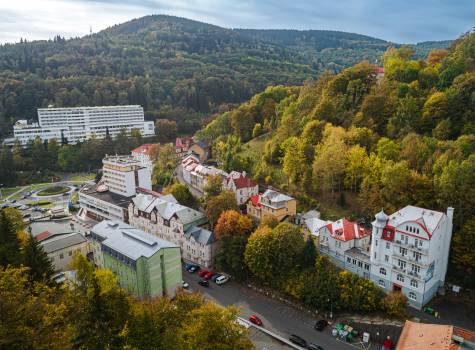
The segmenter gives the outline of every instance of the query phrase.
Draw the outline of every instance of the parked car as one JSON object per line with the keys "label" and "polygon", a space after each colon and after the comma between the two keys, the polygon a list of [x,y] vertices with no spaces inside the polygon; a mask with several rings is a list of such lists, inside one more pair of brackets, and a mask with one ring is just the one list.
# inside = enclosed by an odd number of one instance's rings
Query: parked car
{"label": "parked car", "polygon": [[208,271],[207,269],[204,269],[200,270],[198,274],[200,276],[198,277],[203,277],[211,271]]}
{"label": "parked car", "polygon": [[16,201],[17,200],[14,199],[10,200],[10,203],[16,203]]}
{"label": "parked car", "polygon": [[207,272],[209,273],[205,274],[204,278],[207,280],[209,280],[216,274],[212,272]]}
{"label": "parked car", "polygon": [[320,320],[318,320],[315,324],[314,329],[319,331],[323,331],[323,330],[328,324],[328,322],[326,320],[322,319]]}
{"label": "parked car", "polygon": [[193,273],[199,270],[200,269],[199,267],[195,265],[196,266],[191,266],[188,270],[188,272]]}
{"label": "parked car", "polygon": [[215,281],[216,284],[221,285],[227,282],[230,279],[226,276],[222,275],[218,277]]}
{"label": "parked car", "polygon": [[263,326],[263,324],[260,318],[255,315],[252,315],[249,317],[249,321],[254,324],[259,326]]}
{"label": "parked car", "polygon": [[294,334],[292,334],[291,336],[290,334],[289,340],[293,343],[302,347],[306,348],[307,346],[307,342],[302,338]]}
{"label": "parked car", "polygon": [[18,208],[21,210],[25,210],[29,209],[29,206],[25,205],[22,205]]}
{"label": "parked car", "polygon": [[322,347],[314,343],[309,343],[307,347],[308,350],[325,350]]}
{"label": "parked car", "polygon": [[187,271],[193,266],[195,265],[190,263],[185,263],[184,266],[185,270],[187,270]]}
{"label": "parked car", "polygon": [[188,289],[189,288],[189,284],[186,282],[182,280],[182,286],[184,289]]}
{"label": "parked car", "polygon": [[216,282],[216,279],[220,277],[221,276],[223,275],[216,273],[218,274],[213,275],[211,279],[211,281]]}
{"label": "parked car", "polygon": [[198,284],[204,287],[209,287],[209,281],[205,279],[200,279],[198,282]]}

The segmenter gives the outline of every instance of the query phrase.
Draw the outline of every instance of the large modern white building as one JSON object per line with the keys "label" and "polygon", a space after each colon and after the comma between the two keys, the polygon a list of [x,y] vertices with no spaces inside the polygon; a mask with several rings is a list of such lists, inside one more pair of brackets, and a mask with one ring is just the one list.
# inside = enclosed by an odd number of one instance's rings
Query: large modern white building
{"label": "large modern white building", "polygon": [[134,195],[141,190],[150,191],[152,187],[151,182],[151,170],[143,165],[131,156],[127,155],[125,156],[106,156],[103,160],[103,175],[99,184],[84,187],[79,193],[79,201],[81,209],[78,215],[83,219],[87,216],[99,221],[105,219],[118,220],[127,222],[127,211],[128,205]]}
{"label": "large modern white building", "polygon": [[448,208],[446,213],[426,209],[412,206],[407,206],[388,216],[382,211],[374,217],[370,255],[371,267],[371,279],[387,292],[394,291],[400,291],[407,296],[410,305],[419,309],[423,307],[437,292],[439,287],[444,285],[447,270],[450,244],[452,235],[453,208]]}
{"label": "large modern white building", "polygon": [[14,126],[14,137],[12,141],[18,140],[21,144],[25,144],[29,141],[38,137],[44,140],[57,139],[58,141],[65,139],[71,144],[86,140],[94,136],[98,138],[104,138],[107,132],[114,138],[123,128],[129,133],[134,129],[139,130],[143,136],[155,136],[153,121],[144,121],[144,115],[143,108],[138,105],[128,105],[126,106],[109,106],[87,107],[56,108],[52,107],[38,109],[38,123],[29,124],[24,120],[18,121]]}

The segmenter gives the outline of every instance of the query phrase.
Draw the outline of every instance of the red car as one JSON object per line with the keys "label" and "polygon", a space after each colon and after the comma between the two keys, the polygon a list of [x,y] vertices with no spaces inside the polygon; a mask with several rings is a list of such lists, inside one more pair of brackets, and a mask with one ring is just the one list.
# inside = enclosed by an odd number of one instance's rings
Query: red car
{"label": "red car", "polygon": [[209,280],[216,274],[212,272],[207,272],[209,273],[205,274],[204,278],[207,280]]}
{"label": "red car", "polygon": [[208,275],[209,271],[205,269],[201,269],[203,270],[200,270],[198,274],[199,276],[200,277],[204,277],[207,273]]}
{"label": "red car", "polygon": [[249,321],[254,324],[260,326],[264,325],[263,324],[263,323],[260,318],[259,319],[256,315],[252,315],[249,317]]}

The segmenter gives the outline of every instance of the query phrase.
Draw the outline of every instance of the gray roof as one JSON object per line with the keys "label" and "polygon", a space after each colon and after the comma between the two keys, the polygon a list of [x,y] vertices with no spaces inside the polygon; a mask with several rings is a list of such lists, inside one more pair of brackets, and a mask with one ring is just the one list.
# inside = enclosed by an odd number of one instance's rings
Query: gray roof
{"label": "gray roof", "polygon": [[43,247],[44,251],[49,254],[50,253],[67,248],[73,246],[84,243],[86,242],[86,238],[79,233],[70,233],[68,234],[51,236],[50,238],[46,239],[40,243]]}
{"label": "gray roof", "polygon": [[128,197],[112,192],[108,190],[104,192],[97,192],[97,188],[101,184],[96,184],[91,186],[87,185],[82,190],[81,188],[80,193],[84,195],[88,195],[100,200],[110,203],[123,208],[127,208],[132,198],[133,197]]}
{"label": "gray roof", "polygon": [[294,198],[279,192],[275,191],[276,190],[267,189],[261,196],[268,199],[270,202],[275,203],[287,201],[295,199]]}
{"label": "gray roof", "polygon": [[398,226],[407,222],[413,222],[415,221],[427,228],[429,234],[432,234],[437,228],[441,220],[446,214],[441,212],[408,205],[395,213],[389,216],[388,224],[392,225],[392,226],[397,228]]}
{"label": "gray roof", "polygon": [[131,200],[133,203],[139,210],[150,213],[154,209],[156,209],[159,215],[164,219],[168,220],[175,215],[179,218],[183,225],[186,225],[197,221],[201,221],[207,217],[204,214],[196,210],[182,205],[177,202],[173,195],[169,195],[158,197],[147,194],[139,194]]}
{"label": "gray roof", "polygon": [[320,217],[320,212],[316,210],[311,210],[303,214],[302,215],[302,219],[307,220],[312,218],[316,218],[319,219]]}
{"label": "gray roof", "polygon": [[206,245],[210,244],[214,242],[214,236],[213,232],[210,231],[197,226],[194,226],[190,228],[184,234],[186,238],[193,236],[194,240],[201,244]]}
{"label": "gray roof", "polygon": [[319,236],[319,233],[320,229],[330,223],[332,222],[330,221],[322,220],[318,218],[309,218],[311,219],[306,219],[304,222],[309,231],[314,235]]}
{"label": "gray roof", "polygon": [[360,260],[367,262],[371,261],[370,260],[370,256],[365,252],[358,248],[354,247],[345,251],[344,254],[348,256],[353,257]]}
{"label": "gray roof", "polygon": [[95,235],[101,236],[104,240],[102,240],[101,244],[109,248],[122,254],[135,261],[142,257],[150,257],[163,248],[178,248],[178,246],[172,243],[159,238],[153,235],[131,226],[125,223],[107,220],[104,220],[93,227],[91,230]]}

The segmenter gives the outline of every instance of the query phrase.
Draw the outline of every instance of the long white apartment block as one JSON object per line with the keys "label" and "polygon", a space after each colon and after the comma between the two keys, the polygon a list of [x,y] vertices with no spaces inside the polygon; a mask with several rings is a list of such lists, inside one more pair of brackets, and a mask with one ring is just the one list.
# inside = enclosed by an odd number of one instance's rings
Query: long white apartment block
{"label": "long white apartment block", "polygon": [[153,121],[145,121],[143,109],[140,105],[126,105],[124,106],[73,107],[69,108],[57,108],[51,107],[38,109],[38,123],[29,124],[24,120],[18,121],[14,126],[14,136],[13,140],[19,140],[21,144],[25,144],[38,137],[44,140],[56,139],[60,141],[64,138],[71,144],[86,140],[94,136],[97,138],[105,138],[107,130],[112,138],[118,135],[123,128],[129,133],[134,129],[139,130],[143,136],[155,136],[154,125]]}

